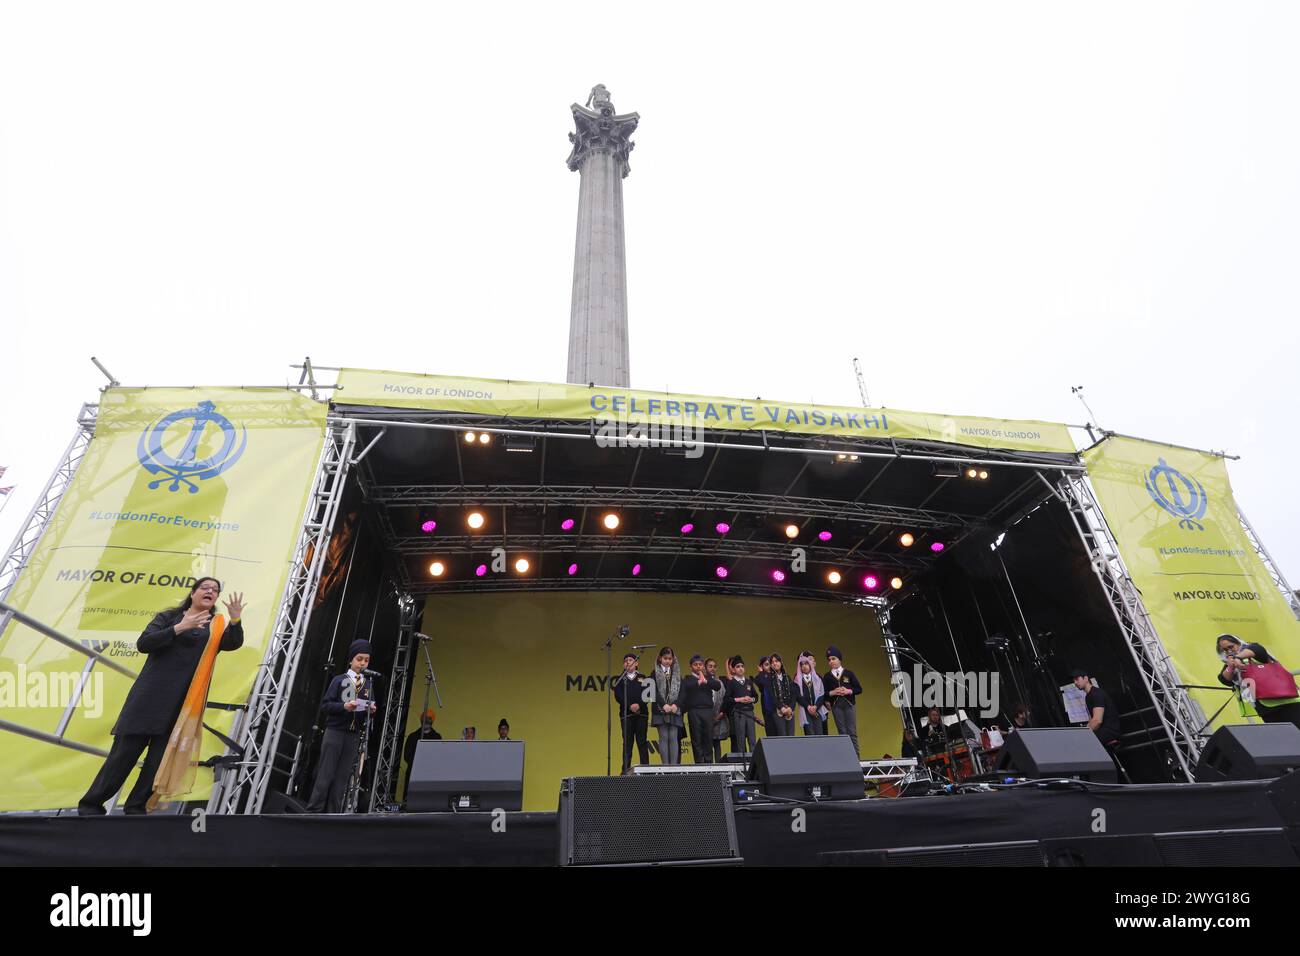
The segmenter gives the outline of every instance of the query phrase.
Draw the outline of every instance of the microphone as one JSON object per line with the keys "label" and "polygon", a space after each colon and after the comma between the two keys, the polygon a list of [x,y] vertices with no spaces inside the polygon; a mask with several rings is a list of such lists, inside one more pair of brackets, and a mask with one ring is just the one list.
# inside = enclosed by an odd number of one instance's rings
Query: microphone
{"label": "microphone", "polygon": [[630,627],[627,625],[623,625],[618,628],[618,635],[620,639],[625,639],[629,635],[630,631]]}
{"label": "microphone", "polygon": [[649,649],[655,646],[652,644],[643,644],[641,645],[633,645],[632,648],[634,650]]}
{"label": "microphone", "polygon": [[432,638],[422,633],[416,632],[415,636],[422,641],[428,641],[432,640]]}
{"label": "microphone", "polygon": [[380,672],[368,669],[363,669],[362,673],[367,676],[372,677],[380,677],[385,676]]}

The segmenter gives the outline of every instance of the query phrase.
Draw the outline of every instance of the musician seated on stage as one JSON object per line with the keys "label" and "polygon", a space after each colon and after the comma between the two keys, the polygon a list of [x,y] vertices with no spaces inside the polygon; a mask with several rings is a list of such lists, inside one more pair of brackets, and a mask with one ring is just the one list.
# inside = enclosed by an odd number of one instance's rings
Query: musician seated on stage
{"label": "musician seated on stage", "polygon": [[927,718],[921,725],[918,731],[917,741],[922,751],[928,754],[935,754],[945,751],[949,742],[961,740],[960,728],[956,725],[949,727],[943,724],[941,712],[938,708],[932,707],[927,711]]}
{"label": "musician seated on stage", "polygon": [[999,721],[999,727],[1003,730],[1004,735],[1028,728],[1032,728],[1028,706],[1020,702],[1015,702],[1011,708],[1007,717]]}

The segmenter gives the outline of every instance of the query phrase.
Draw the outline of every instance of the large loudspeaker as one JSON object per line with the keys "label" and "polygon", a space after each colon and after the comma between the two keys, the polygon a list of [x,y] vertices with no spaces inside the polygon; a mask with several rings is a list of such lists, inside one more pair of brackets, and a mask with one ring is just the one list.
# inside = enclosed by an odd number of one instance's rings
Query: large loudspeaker
{"label": "large loudspeaker", "polygon": [[524,766],[524,741],[464,741],[422,740],[417,744],[409,776],[406,804],[407,812],[497,810],[518,811],[522,809]]}
{"label": "large loudspeaker", "polygon": [[763,793],[771,796],[802,800],[847,800],[865,798],[865,784],[861,764],[848,736],[815,736],[763,737],[757,743],[749,771],[749,779],[759,782]]}
{"label": "large loudspeaker", "polygon": [[1012,770],[1029,778],[1067,777],[1098,782],[1116,782],[1116,767],[1109,754],[1093,732],[1085,728],[1039,728],[1018,730],[1006,737],[997,765],[998,770]]}
{"label": "large loudspeaker", "polygon": [[568,777],[562,784],[559,800],[559,865],[643,865],[688,864],[738,865],[742,862],[738,848],[731,799],[725,782],[719,774],[659,774],[610,777]]}
{"label": "large loudspeaker", "polygon": [[1290,723],[1252,725],[1227,725],[1219,728],[1207,744],[1196,767],[1195,775],[1197,782],[1261,779],[1281,776],[1300,767],[1300,728]]}

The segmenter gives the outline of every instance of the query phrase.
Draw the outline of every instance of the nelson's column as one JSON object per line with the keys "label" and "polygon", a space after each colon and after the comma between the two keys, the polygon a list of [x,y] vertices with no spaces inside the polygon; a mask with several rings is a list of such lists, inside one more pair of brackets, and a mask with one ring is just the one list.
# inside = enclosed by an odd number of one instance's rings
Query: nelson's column
{"label": "nelson's column", "polygon": [[634,145],[629,139],[638,125],[638,113],[616,115],[609,92],[599,83],[591,92],[586,106],[571,104],[576,130],[568,135],[573,147],[566,164],[581,174],[570,320],[567,377],[568,383],[628,387],[630,382],[622,179],[629,173],[628,156]]}

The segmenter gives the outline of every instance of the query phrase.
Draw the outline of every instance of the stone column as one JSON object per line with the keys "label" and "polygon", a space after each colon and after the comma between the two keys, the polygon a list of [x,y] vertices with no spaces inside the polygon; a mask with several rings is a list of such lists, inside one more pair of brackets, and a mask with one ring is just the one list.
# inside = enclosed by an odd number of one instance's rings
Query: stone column
{"label": "stone column", "polygon": [[628,387],[630,382],[622,179],[629,174],[628,156],[634,145],[629,139],[640,121],[637,113],[617,115],[603,85],[595,86],[587,106],[571,105],[576,131],[568,135],[574,147],[567,161],[569,168],[580,173],[580,184],[566,380],[570,383]]}

